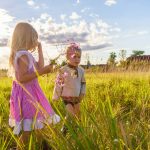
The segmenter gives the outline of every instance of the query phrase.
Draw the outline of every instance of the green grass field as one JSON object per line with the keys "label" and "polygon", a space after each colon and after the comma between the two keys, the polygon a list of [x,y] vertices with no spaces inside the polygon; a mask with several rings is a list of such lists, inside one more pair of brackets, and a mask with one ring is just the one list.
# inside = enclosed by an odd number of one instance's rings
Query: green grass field
{"label": "green grass field", "polygon": [[[63,137],[60,131],[63,122],[63,118],[65,114],[64,106],[61,101],[55,103],[51,101],[52,94],[53,90],[54,82],[55,75],[40,77],[39,81],[44,92],[49,100],[51,104],[58,114],[62,117],[62,121],[58,124],[54,126],[47,126],[41,133],[41,140],[42,138],[55,150],[104,150],[120,150],[125,149],[130,150],[146,150],[150,149],[150,73],[86,73],[87,86],[86,96],[82,102],[81,107],[81,122],[76,122],[73,124],[79,126],[75,132],[73,127],[68,125],[69,131],[66,137]],[[18,142],[18,137],[15,137],[12,133],[12,129],[10,129],[8,125],[9,107],[9,99],[11,91],[11,79],[7,78],[0,78],[0,149],[7,150],[11,147],[15,146],[15,143]],[[34,149],[36,150],[41,149],[33,131],[31,135],[29,144],[28,149]]]}

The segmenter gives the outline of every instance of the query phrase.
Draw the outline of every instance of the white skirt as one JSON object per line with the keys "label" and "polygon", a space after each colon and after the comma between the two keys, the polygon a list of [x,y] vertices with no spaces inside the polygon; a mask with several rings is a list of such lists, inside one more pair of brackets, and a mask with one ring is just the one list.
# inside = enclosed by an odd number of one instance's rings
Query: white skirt
{"label": "white skirt", "polygon": [[45,126],[43,125],[51,124],[55,124],[59,122],[60,122],[60,117],[56,114],[54,114],[54,115],[47,119],[48,120],[36,119],[38,120],[32,119],[25,119],[19,122],[16,122],[14,119],[10,118],[9,119],[9,125],[12,127],[14,127],[13,133],[16,135],[19,135],[20,131],[30,131],[38,129],[41,129]]}

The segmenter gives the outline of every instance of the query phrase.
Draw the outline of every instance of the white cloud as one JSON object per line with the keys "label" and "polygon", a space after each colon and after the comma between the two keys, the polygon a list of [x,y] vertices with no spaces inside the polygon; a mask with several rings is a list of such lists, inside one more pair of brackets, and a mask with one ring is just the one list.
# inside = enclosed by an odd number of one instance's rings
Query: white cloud
{"label": "white cloud", "polygon": [[0,38],[0,47],[4,47],[7,46],[8,43],[8,39],[6,38]]}
{"label": "white cloud", "polygon": [[[67,41],[73,41],[79,43],[84,50],[96,50],[109,47],[112,45],[110,40],[112,32],[113,32],[114,35],[119,32],[119,28],[113,27],[102,20],[100,19],[95,19],[95,21],[90,23],[87,23],[85,20],[81,19],[80,21],[76,22],[75,23],[73,19],[69,20],[69,23],[65,22],[61,23],[57,23],[50,15],[42,14],[41,17],[35,20],[32,20],[31,23],[37,30],[39,34],[41,41],[44,41],[45,44],[50,45],[58,45],[60,44],[65,45],[69,42]],[[61,18],[63,16],[62,14]],[[50,20],[52,21],[47,21]]]}
{"label": "white cloud", "polygon": [[142,31],[137,32],[138,35],[145,35],[149,34],[149,32],[144,30]]}
{"label": "white cloud", "polygon": [[13,17],[10,15],[9,15],[7,11],[3,9],[0,9],[0,46],[6,46],[8,41],[8,37],[9,37],[12,30],[11,25],[11,24],[14,19],[14,17]]}
{"label": "white cloud", "polygon": [[1,53],[0,58],[0,68],[8,68],[8,64],[9,60],[10,49],[7,47],[3,47],[1,48],[0,49],[0,55]]}
{"label": "white cloud", "polygon": [[83,13],[91,9],[89,8],[84,8],[80,11]]}
{"label": "white cloud", "polygon": [[114,28],[112,28],[111,31],[120,32],[122,30],[120,28],[116,27]]}
{"label": "white cloud", "polygon": [[35,2],[31,0],[30,0],[26,2],[28,3],[27,4],[31,6],[34,6],[35,4]]}
{"label": "white cloud", "polygon": [[50,15],[46,13],[42,13],[44,14],[41,14],[40,18],[43,19],[48,19],[52,20],[52,17],[48,16]]}
{"label": "white cloud", "polygon": [[[98,18],[94,19],[96,20],[88,24],[84,19],[80,18],[75,12],[70,15],[72,16],[77,16],[75,17],[71,17],[71,18],[67,24],[67,22],[57,23],[49,14],[45,13],[41,14],[41,15],[38,19],[32,18],[30,22],[35,28],[38,31],[40,39],[43,43],[50,46],[58,44],[65,44],[70,40],[80,43],[85,49],[86,50],[93,50],[100,49],[105,47],[109,47],[111,42],[111,39],[112,31],[114,36],[116,35],[114,34],[119,32],[119,28],[115,27],[114,27],[110,25],[104,21]],[[5,46],[7,42],[7,38],[3,36],[0,36],[1,41],[0,46]],[[63,19],[67,17],[64,13],[60,17]],[[74,20],[75,18],[79,18],[81,19],[76,22]],[[5,15],[6,14],[11,18],[11,16],[9,16],[5,11]],[[7,21],[11,21],[12,19],[10,19],[10,20]],[[6,33],[8,33],[6,30],[5,28]]]}
{"label": "white cloud", "polygon": [[99,15],[97,14],[92,13],[90,14],[89,15],[89,16],[95,18],[99,18]]}
{"label": "white cloud", "polygon": [[146,35],[150,34],[149,33],[149,31],[143,30],[141,31],[131,31],[125,34],[124,37],[127,38],[132,37],[136,37]]}
{"label": "white cloud", "polygon": [[117,0],[106,0],[105,3],[105,5],[110,6],[111,6],[117,3]]}
{"label": "white cloud", "polygon": [[13,21],[14,17],[11,16],[7,13],[9,12],[3,9],[0,9],[0,23],[4,23]]}
{"label": "white cloud", "polygon": [[69,18],[73,20],[80,19],[82,17],[80,16],[75,12],[72,12],[71,16]]}
{"label": "white cloud", "polygon": [[33,8],[35,9],[39,9],[41,7],[39,5],[34,2],[36,1],[31,0],[27,0],[27,4]]}
{"label": "white cloud", "polygon": [[[56,56],[58,52],[58,50],[66,48],[66,44],[68,44],[71,40],[80,44],[82,49],[86,51],[100,50],[101,51],[108,49],[113,46],[112,45],[111,38],[113,32],[114,37],[116,35],[114,34],[119,32],[119,28],[115,27],[112,26],[98,17],[91,22],[90,23],[85,20],[81,18],[76,23],[74,19],[70,19],[64,14],[63,13],[60,17],[63,19],[67,18],[66,23],[64,19],[61,23],[56,22],[54,18],[48,14],[47,13],[43,13],[40,17],[36,19],[34,18],[30,19],[30,22],[35,28],[38,31],[39,37],[43,45],[43,48],[45,57],[47,57],[47,52],[51,52],[48,54],[51,56]],[[13,27],[14,29],[14,24],[16,20],[14,22],[13,17],[9,15],[7,11],[3,10],[0,10],[0,13],[1,17],[3,13],[3,17],[7,20],[3,20],[3,26],[1,26],[0,31],[1,31],[2,28],[6,34],[7,32],[7,36],[2,35],[1,32],[0,33],[0,47],[5,46],[6,46],[8,39],[9,36],[10,38],[10,34],[8,28],[11,29],[10,26],[11,23],[13,20]],[[53,51],[50,50],[53,49]],[[7,19],[6,18],[7,15]],[[1,25],[1,21],[0,24]]]}
{"label": "white cloud", "polygon": [[80,3],[80,0],[75,1],[78,3]]}
{"label": "white cloud", "polygon": [[61,20],[65,20],[66,16],[65,14],[61,14],[60,16]]}
{"label": "white cloud", "polygon": [[5,69],[3,68],[8,68],[8,61],[9,59],[7,54],[7,57],[6,57],[2,55],[1,57],[0,55],[0,70],[1,68]]}

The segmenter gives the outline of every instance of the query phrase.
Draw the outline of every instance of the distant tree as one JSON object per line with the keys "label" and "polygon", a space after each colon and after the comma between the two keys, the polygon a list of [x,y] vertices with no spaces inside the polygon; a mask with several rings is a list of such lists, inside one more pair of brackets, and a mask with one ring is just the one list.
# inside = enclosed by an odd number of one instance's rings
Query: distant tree
{"label": "distant tree", "polygon": [[120,50],[119,56],[121,61],[125,61],[126,59],[126,50]]}
{"label": "distant tree", "polygon": [[116,58],[117,56],[115,52],[111,52],[107,62],[108,65],[115,66],[116,64]]}
{"label": "distant tree", "polygon": [[90,57],[88,53],[87,52],[85,58],[86,56],[86,63],[88,69],[91,65],[90,58]]}
{"label": "distant tree", "polygon": [[131,57],[132,56],[139,56],[143,55],[145,51],[137,50],[133,50],[132,53]]}
{"label": "distant tree", "polygon": [[89,59],[87,62],[87,70],[91,65],[91,63]]}
{"label": "distant tree", "polygon": [[119,66],[121,67],[125,67],[126,65],[126,50],[120,50],[119,57],[120,57]]}

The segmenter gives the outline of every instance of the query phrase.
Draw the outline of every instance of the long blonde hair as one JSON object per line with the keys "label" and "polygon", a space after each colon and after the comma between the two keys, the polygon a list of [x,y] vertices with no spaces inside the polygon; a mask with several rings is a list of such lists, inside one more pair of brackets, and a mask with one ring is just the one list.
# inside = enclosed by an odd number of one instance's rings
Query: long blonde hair
{"label": "long blonde hair", "polygon": [[9,60],[9,64],[10,66],[14,66],[14,59],[16,52],[22,49],[29,50],[33,50],[35,49],[37,45],[38,35],[36,31],[29,23],[21,22],[17,24],[13,32],[13,33],[10,46],[11,48],[11,50]]}

